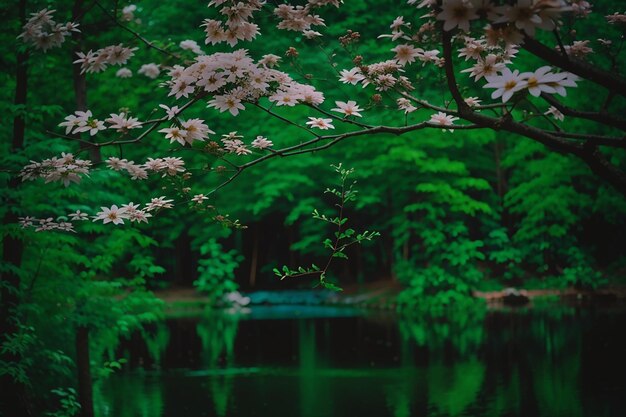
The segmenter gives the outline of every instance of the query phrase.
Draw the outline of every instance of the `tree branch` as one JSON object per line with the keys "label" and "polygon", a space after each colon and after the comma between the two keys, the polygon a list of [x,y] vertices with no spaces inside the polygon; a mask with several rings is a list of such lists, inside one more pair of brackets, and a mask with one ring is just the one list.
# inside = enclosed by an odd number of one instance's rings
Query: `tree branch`
{"label": "tree branch", "polygon": [[[459,116],[480,126],[490,128],[494,130],[503,130],[521,135],[536,141],[560,153],[576,155],[584,161],[591,169],[595,173],[609,182],[622,194],[626,196],[626,174],[604,157],[595,144],[589,142],[583,145],[570,142],[551,133],[513,120],[512,114],[509,113],[500,118],[494,118],[477,113],[470,108],[464,101],[457,87],[452,58],[451,34],[442,30],[442,40],[444,55],[444,63],[448,86],[459,109]],[[560,55],[534,40],[527,37],[524,46],[531,52],[547,60],[557,66],[587,78],[610,89],[622,89],[626,93],[626,84],[623,80],[605,72],[591,67],[585,63],[564,60]]]}
{"label": "tree branch", "polygon": [[457,86],[453,63],[451,39],[451,32],[444,30],[442,24],[441,27],[443,49],[444,67],[448,88],[456,104],[460,114],[468,112],[472,112],[470,108],[464,100]]}
{"label": "tree branch", "polygon": [[599,123],[614,127],[626,132],[626,120],[605,112],[592,112],[576,110],[566,106],[550,94],[543,93],[541,96],[543,99],[562,113],[567,116],[590,120]]}
{"label": "tree branch", "polygon": [[136,38],[150,48],[154,49],[177,60],[181,60],[180,56],[157,46],[153,43],[135,31],[120,22],[117,18],[118,17],[113,15],[97,1],[95,1],[96,6],[102,10],[115,24],[124,30],[132,34]]}
{"label": "tree branch", "polygon": [[610,91],[614,91],[620,95],[626,97],[626,80],[616,75],[615,73],[606,71],[582,61],[569,59],[561,55],[535,39],[526,36],[522,46],[523,48],[554,66],[570,72],[595,83],[605,88]]}

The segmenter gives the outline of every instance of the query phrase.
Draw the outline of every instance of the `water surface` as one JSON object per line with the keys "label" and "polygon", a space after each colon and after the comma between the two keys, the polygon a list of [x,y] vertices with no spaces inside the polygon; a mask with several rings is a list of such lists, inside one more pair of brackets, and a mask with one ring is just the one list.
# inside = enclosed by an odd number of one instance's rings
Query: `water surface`
{"label": "water surface", "polygon": [[625,310],[556,308],[450,313],[443,319],[430,316],[400,317],[390,313],[369,313],[342,308],[284,306],[255,308],[247,314],[230,314],[209,310],[199,317],[169,320],[123,342],[115,355],[129,359],[128,370],[113,376],[96,386],[95,398],[98,417],[174,417],[215,416],[219,417],[346,416],[406,417],[413,416],[617,417],[626,415],[626,314]]}

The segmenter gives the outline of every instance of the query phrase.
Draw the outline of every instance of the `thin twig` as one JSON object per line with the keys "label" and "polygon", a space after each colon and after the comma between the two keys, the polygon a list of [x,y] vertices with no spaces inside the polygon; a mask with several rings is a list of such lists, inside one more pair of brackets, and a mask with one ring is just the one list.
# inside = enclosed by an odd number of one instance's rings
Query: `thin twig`
{"label": "thin twig", "polygon": [[147,39],[137,32],[125,25],[120,22],[117,18],[117,16],[112,15],[108,10],[97,1],[95,3],[115,24],[131,34],[147,46],[158,51],[163,54],[167,55],[178,60],[183,59],[178,55],[157,46],[152,42]]}

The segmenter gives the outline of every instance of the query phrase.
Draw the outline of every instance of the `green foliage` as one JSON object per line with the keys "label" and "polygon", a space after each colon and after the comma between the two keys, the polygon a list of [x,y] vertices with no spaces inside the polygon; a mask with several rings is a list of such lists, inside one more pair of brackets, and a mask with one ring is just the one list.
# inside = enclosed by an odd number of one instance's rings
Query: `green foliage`
{"label": "green foliage", "polygon": [[200,254],[204,257],[198,261],[198,279],[194,282],[194,286],[200,291],[206,294],[213,300],[219,302],[222,298],[226,294],[237,290],[238,286],[234,280],[235,276],[235,272],[243,258],[236,250],[224,251],[222,245],[219,244],[216,239],[209,239],[200,246]]}
{"label": "green foliage", "polygon": [[97,372],[95,376],[97,378],[105,378],[118,371],[122,369],[127,360],[123,358],[109,361],[105,361],[102,366]]}
{"label": "green foliage", "polygon": [[35,328],[28,326],[20,325],[16,333],[3,335],[3,339],[0,345],[0,352],[3,356],[8,354],[15,357],[25,357],[26,359],[20,362],[14,361],[0,361],[0,376],[8,375],[14,380],[26,385],[30,385],[30,380],[28,376],[28,371],[33,361],[27,354],[30,353],[37,340],[34,332]]}
{"label": "green foliage", "polygon": [[[443,352],[449,347],[464,356],[475,354],[483,342],[484,338],[484,322],[487,312],[487,308],[483,301],[464,299],[462,303],[446,308],[432,308],[428,305],[422,305],[413,310],[403,310],[399,323],[401,333],[404,338],[412,340],[419,346],[426,347],[433,352]],[[431,299],[425,298],[426,303]]]}
{"label": "green foliage", "polygon": [[52,390],[51,389],[51,393],[57,396],[59,404],[59,409],[54,412],[50,412],[46,413],[46,416],[51,417],[72,417],[78,415],[81,409],[81,406],[78,400],[77,394],[75,389],[71,388],[57,388]]}
{"label": "green foliage", "polygon": [[607,285],[608,281],[604,274],[592,267],[587,256],[576,248],[571,248],[568,252],[569,259],[571,259],[570,266],[563,269],[562,278],[566,285],[578,288],[594,290],[603,285]]}
{"label": "green foliage", "polygon": [[408,287],[398,296],[399,309],[410,311],[418,310],[429,311],[443,311],[448,307],[462,308],[475,302],[471,297],[471,290],[476,287],[483,275],[475,269],[470,268],[466,271],[453,269],[453,273],[441,267],[433,266],[422,268],[416,268],[413,264],[406,262],[397,266],[398,279]]}
{"label": "green foliage", "polygon": [[334,291],[342,291],[341,287],[327,280],[326,276],[331,262],[336,258],[347,260],[346,249],[355,244],[361,244],[366,241],[370,241],[379,236],[380,232],[370,231],[365,231],[358,233],[353,229],[344,227],[349,220],[344,214],[347,204],[357,200],[357,191],[354,187],[357,181],[348,182],[348,178],[354,173],[354,169],[343,168],[341,163],[337,165],[331,165],[339,177],[339,188],[327,188],[323,193],[333,195],[337,201],[335,205],[338,211],[337,216],[327,216],[314,209],[312,215],[313,219],[330,225],[336,230],[333,234],[334,238],[325,238],[322,242],[324,248],[331,253],[323,269],[314,264],[309,267],[299,267],[293,270],[284,265],[281,270],[274,268],[273,273],[282,279],[313,275],[319,275],[319,286]]}

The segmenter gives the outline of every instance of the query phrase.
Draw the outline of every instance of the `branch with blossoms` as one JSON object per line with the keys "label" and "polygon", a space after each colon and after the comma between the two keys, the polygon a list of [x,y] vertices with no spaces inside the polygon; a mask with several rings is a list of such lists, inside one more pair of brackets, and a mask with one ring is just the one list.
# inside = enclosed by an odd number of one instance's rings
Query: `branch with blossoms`
{"label": "branch with blossoms", "polygon": [[[189,200],[178,203],[194,203],[199,205],[210,196],[234,180],[247,169],[273,158],[294,156],[326,149],[346,139],[359,136],[382,134],[392,134],[399,135],[420,129],[429,128],[439,129],[443,125],[450,125],[456,118],[440,112],[432,116],[429,121],[407,126],[372,126],[358,123],[366,128],[338,134],[317,135],[312,139],[279,149],[273,149],[273,142],[262,136],[258,136],[250,143],[250,147],[259,151],[266,150],[266,154],[240,165],[231,163],[234,173],[226,180],[205,194],[198,194]],[[47,182],[60,181],[66,187],[73,183],[80,183],[82,175],[88,176],[91,162],[76,158],[71,154],[63,154],[60,159],[56,157],[39,162],[33,162],[22,169],[20,176],[23,181],[42,178]],[[151,172],[165,177],[187,176],[185,162],[179,157],[148,158],[146,162],[141,164],[111,156],[105,162],[107,167],[114,171],[126,171],[132,180],[146,180]],[[124,219],[139,223],[143,222],[147,223],[151,210],[173,208],[172,201],[160,196],[151,200],[142,211],[131,203],[120,206],[114,205],[109,208],[104,207],[93,217],[94,221],[102,220],[104,224],[111,223],[115,225],[124,224]],[[175,127],[162,129],[170,143],[178,143],[183,146],[189,145],[195,141],[203,142],[206,135],[214,133],[197,118],[182,122],[183,128]],[[239,155],[247,155],[252,152],[242,140],[243,136],[233,132],[222,135],[222,146],[211,151],[221,158],[224,154]],[[73,130],[76,126],[82,131],[96,130],[95,134],[101,130],[102,123],[88,118],[92,116],[86,112],[77,116],[83,121],[79,122],[73,117],[62,125]],[[53,222],[51,218],[46,220],[46,227],[41,227],[42,220],[26,216],[21,223],[23,227],[35,227],[37,231],[60,229],[59,224],[63,223],[64,230],[74,231],[64,222]],[[347,120],[321,110],[332,118],[320,118],[310,117],[306,124],[313,128],[324,130],[334,129],[333,120],[344,121]],[[334,111],[349,116],[358,116],[361,109],[352,102],[345,103],[337,101]],[[136,121],[120,120],[118,116],[106,120],[111,124],[110,129],[119,129],[124,126],[136,125]],[[237,221],[231,221],[220,215],[215,215],[215,219],[225,225],[239,228],[244,227]],[[456,125],[454,129],[466,130],[480,128],[475,125]],[[119,143],[110,141],[103,143],[94,143],[97,147]],[[71,221],[85,220],[86,217],[76,218],[70,214]],[[199,137],[190,137],[188,131]],[[171,109],[166,107],[166,111],[171,113]],[[155,129],[156,123],[150,128]],[[215,172],[225,172],[219,169]]]}
{"label": "branch with blossoms", "polygon": [[[121,12],[121,20],[117,15],[117,9],[112,14],[103,6],[98,1],[94,1],[95,5],[118,26],[124,30],[132,34],[137,39],[149,48],[154,49],[161,53],[177,60],[181,59],[180,55],[171,52],[156,45],[147,39],[138,32],[132,29],[122,22],[122,20],[128,22],[134,20],[134,13],[137,9],[135,5],[130,5],[123,8]],[[197,44],[191,46],[187,48],[180,46],[186,49],[199,50]]]}
{"label": "branch with blossoms", "polygon": [[[430,10],[426,17],[430,19],[411,35],[407,33],[412,28],[401,17],[392,23],[392,39],[408,42],[395,47],[397,65],[402,65],[402,70],[414,61],[430,61],[444,69],[449,93],[456,108],[446,109],[445,113],[493,130],[503,130],[530,138],[560,152],[575,155],[587,163],[594,172],[607,180],[622,193],[626,195],[626,176],[618,167],[611,164],[598,147],[603,146],[624,148],[626,119],[607,112],[604,107],[598,111],[582,111],[570,109],[555,98],[555,94],[567,96],[566,88],[575,88],[578,82],[592,81],[609,90],[609,96],[624,95],[624,79],[615,73],[603,70],[586,62],[582,58],[592,50],[579,41],[552,50],[534,38],[536,30],[549,30],[558,34],[561,16],[567,13],[582,16],[589,12],[589,3],[557,1],[545,2],[518,1],[499,6],[489,1],[445,0],[441,2],[423,1],[416,6]],[[541,99],[550,106],[543,115],[561,121],[567,116],[581,118],[618,129],[621,134],[608,136],[579,132],[568,132],[564,127],[557,125],[555,131],[527,123],[532,119],[516,116],[515,108],[519,102],[530,102],[534,108],[533,98]],[[483,88],[494,89],[490,97],[502,101],[482,107],[476,97],[463,98],[457,77],[468,71],[475,81],[486,80]],[[545,65],[532,72],[522,72],[509,68],[521,47],[552,65]],[[411,113],[419,108],[408,104],[414,102],[426,107],[422,101],[410,95],[410,91],[404,91],[398,104],[401,109]],[[360,76],[354,82],[366,82],[374,75],[381,79],[366,66],[353,68],[351,76]],[[474,65],[461,71],[457,71],[453,52],[456,43],[462,46],[458,49],[458,57],[475,61]],[[439,50],[426,51],[413,45],[418,42],[440,44],[443,52],[442,60],[437,57]],[[606,16],[609,23],[623,26],[626,22],[625,15]],[[486,116],[480,112],[487,107],[500,110],[495,117]],[[384,73],[388,76],[400,72],[390,63]],[[479,21],[488,25],[477,29]]]}
{"label": "branch with blossoms", "polygon": [[[549,0],[498,2],[487,0],[407,0],[408,5],[417,7],[408,18],[399,15],[390,25],[391,33],[379,36],[395,44],[388,59],[372,63],[356,53],[361,34],[350,29],[339,41],[355,67],[335,69],[334,54],[326,54],[341,84],[373,91],[372,102],[378,104],[392,99],[398,109],[400,124],[385,126],[364,122],[372,108],[362,108],[356,100],[332,100],[334,106],[327,105],[325,94],[309,82],[310,78],[298,62],[298,51],[291,47],[287,53],[304,82],[297,81],[289,73],[279,70],[281,57],[270,53],[255,61],[245,49],[207,54],[192,40],[181,41],[179,47],[196,55],[192,61],[185,61],[176,51],[157,49],[175,63],[168,66],[153,63],[143,64],[138,73],[155,80],[166,70],[168,78],[163,84],[172,100],[188,100],[181,106],[160,104],[166,115],[145,121],[129,112],[113,113],[104,120],[95,118],[90,110],[77,111],[59,125],[66,128],[64,136],[98,147],[138,145],[151,134],[160,132],[171,145],[203,152],[226,164],[211,171],[231,174],[214,188],[192,197],[186,185],[180,203],[199,203],[236,179],[245,170],[270,159],[320,151],[353,137],[381,134],[403,134],[431,127],[451,132],[468,129],[502,130],[529,138],[558,152],[577,156],[621,192],[626,195],[626,175],[601,151],[606,148],[626,148],[626,118],[606,110],[626,96],[626,82],[619,74],[621,45],[613,51],[610,40],[598,41],[610,52],[611,68],[606,70],[588,62],[593,51],[586,40],[568,39],[560,33],[563,19],[582,19],[590,13],[590,5],[584,1]],[[262,10],[270,10],[278,21],[278,29],[302,33],[306,39],[322,38],[323,19],[317,14],[328,6],[340,7],[338,0],[308,0],[305,5],[272,5],[256,0],[212,0],[208,6],[219,9],[220,19],[204,19],[205,45],[227,44],[233,48],[241,42],[253,41],[262,31],[253,19]],[[247,144],[245,136],[237,132],[223,133],[219,142],[210,137],[217,134],[203,118],[184,118],[184,112],[201,102],[216,111],[237,117],[251,107],[259,108],[269,116],[309,136],[277,149],[270,138],[260,135]],[[47,182],[76,183],[92,169],[92,163],[67,154],[26,165],[20,174],[23,180],[42,178]],[[128,173],[132,180],[145,180],[152,174],[184,182],[190,175],[183,158],[166,156],[137,163],[113,157],[106,161],[107,168]],[[45,10],[34,15],[24,29],[23,40],[44,51],[60,44],[70,31],[77,30],[75,24],[57,25],[52,19],[52,11]],[[91,77],[111,66],[125,66],[137,48],[120,44],[80,53],[76,62]],[[581,83],[593,83],[607,90],[607,98],[599,109],[573,109],[561,99]],[[420,97],[412,80],[428,66],[445,78],[447,92],[439,104]],[[136,7],[128,6],[112,13],[98,2],[98,8],[147,47],[155,49],[155,44],[127,25],[135,20]],[[117,225],[134,211],[126,206],[112,206],[96,214],[94,219]],[[603,126],[609,133],[571,131],[564,118],[581,118]],[[316,114],[302,121],[282,114],[278,109],[306,105]],[[536,68],[514,68],[521,51],[544,61]],[[607,23],[621,30],[626,26],[626,14],[607,15]],[[554,35],[556,45],[552,48],[536,35],[542,31]],[[132,71],[124,67],[115,73],[121,78],[132,76]],[[236,158],[252,154],[261,155],[240,164]],[[528,104],[536,113],[530,114],[517,109]],[[96,140],[112,130],[119,137]],[[116,220],[107,217],[112,211],[118,214]],[[54,36],[43,35],[55,27]],[[331,133],[339,125],[343,133]],[[486,88],[490,99],[483,98]]]}

